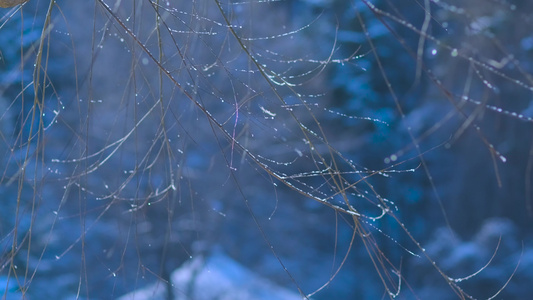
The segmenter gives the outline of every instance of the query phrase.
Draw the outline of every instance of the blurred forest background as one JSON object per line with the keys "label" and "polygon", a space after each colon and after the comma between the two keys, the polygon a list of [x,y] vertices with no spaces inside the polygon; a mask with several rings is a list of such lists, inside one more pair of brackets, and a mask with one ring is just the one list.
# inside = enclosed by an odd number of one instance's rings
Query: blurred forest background
{"label": "blurred forest background", "polygon": [[114,299],[157,282],[172,285],[171,273],[189,260],[221,253],[270,281],[310,299],[489,299],[525,299],[533,293],[533,193],[532,189],[533,161],[533,5],[530,1],[480,0],[372,0],[227,0],[160,1],[154,0],[98,0],[94,1],[32,0],[23,5],[0,10],[0,293],[4,299]]}

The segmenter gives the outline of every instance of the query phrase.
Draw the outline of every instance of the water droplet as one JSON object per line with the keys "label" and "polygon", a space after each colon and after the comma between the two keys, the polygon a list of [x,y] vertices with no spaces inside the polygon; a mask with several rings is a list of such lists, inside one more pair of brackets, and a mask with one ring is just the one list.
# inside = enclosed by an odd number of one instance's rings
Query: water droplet
{"label": "water droplet", "polygon": [[458,55],[458,50],[457,49],[453,49],[451,52],[451,56],[453,57],[457,57]]}

